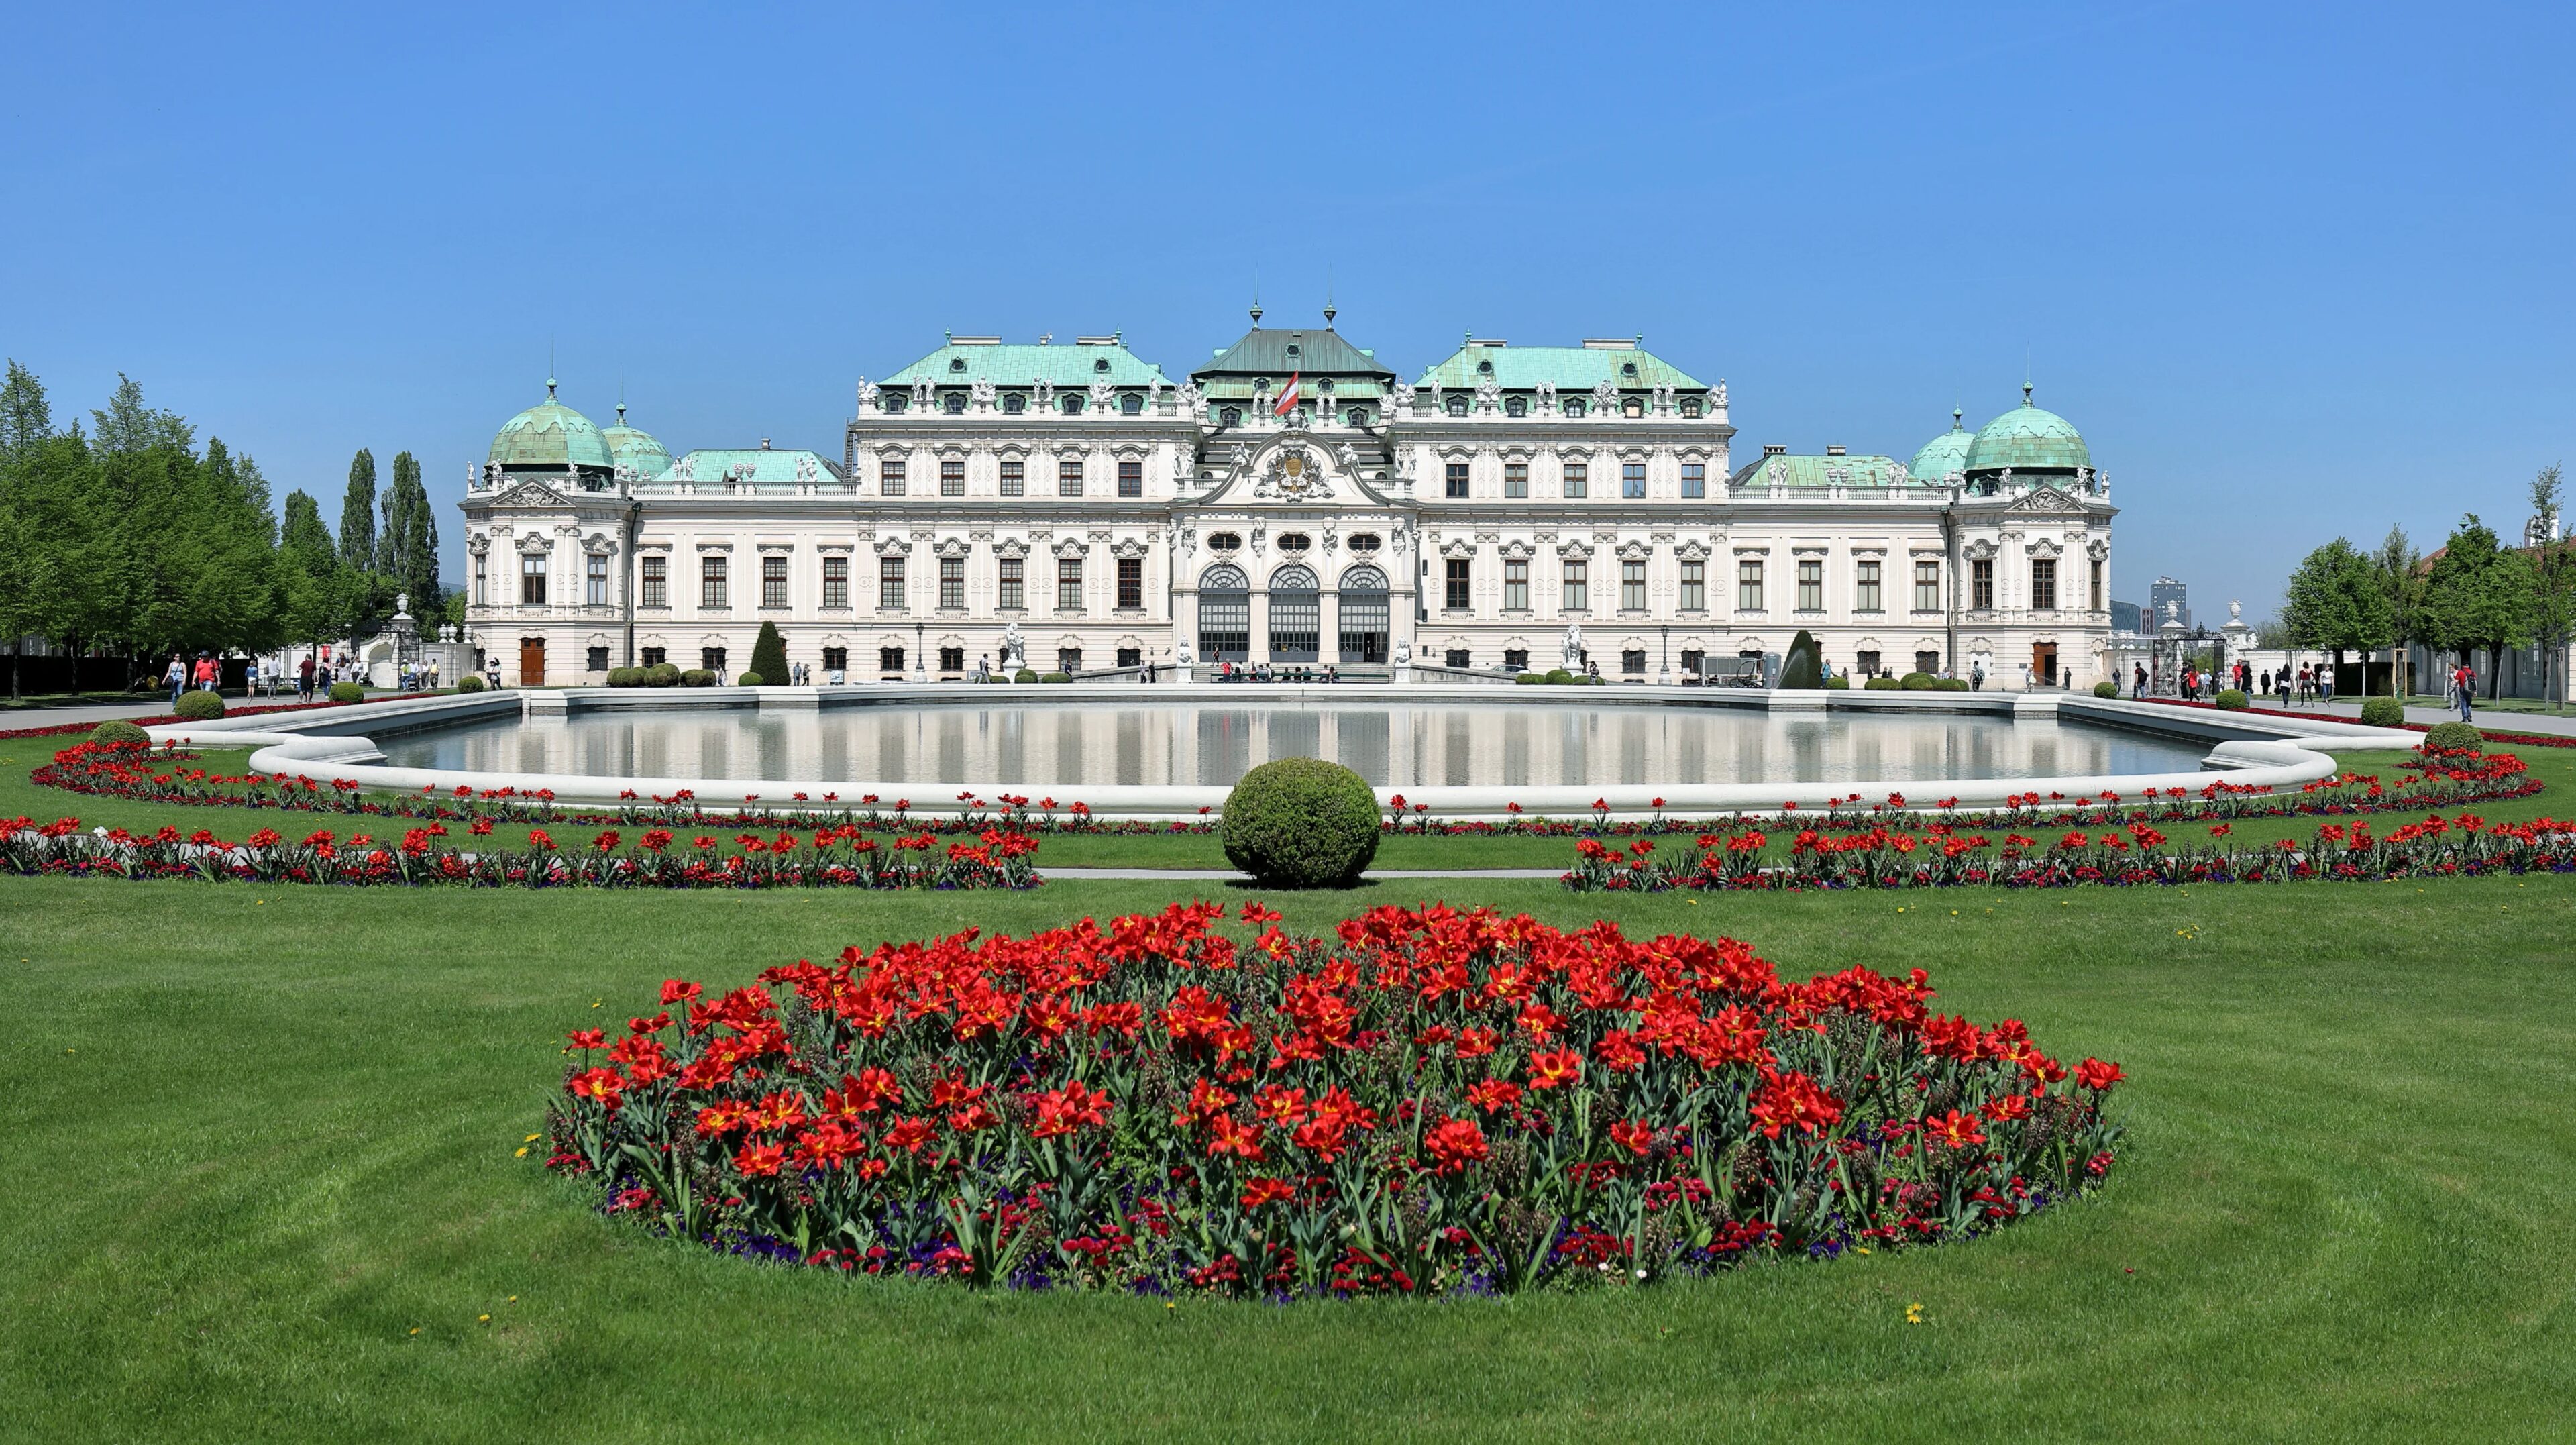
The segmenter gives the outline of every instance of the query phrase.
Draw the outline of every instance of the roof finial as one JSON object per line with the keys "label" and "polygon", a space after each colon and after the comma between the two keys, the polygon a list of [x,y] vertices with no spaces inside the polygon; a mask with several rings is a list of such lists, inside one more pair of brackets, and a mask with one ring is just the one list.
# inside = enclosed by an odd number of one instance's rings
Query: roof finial
{"label": "roof finial", "polygon": [[2022,387],[2024,395],[2024,407],[2032,405],[2033,384],[2027,377]]}
{"label": "roof finial", "polygon": [[1263,313],[1262,308],[1256,295],[1249,310],[1250,319],[1257,326]]}
{"label": "roof finial", "polygon": [[549,403],[555,402],[558,384],[556,379],[550,374],[546,382]]}
{"label": "roof finial", "polygon": [[1964,430],[1963,423],[1964,412],[1962,408],[1954,406],[1953,413],[1953,431],[1959,431]]}
{"label": "roof finial", "polygon": [[557,381],[554,374],[556,370],[556,350],[555,339],[550,335],[549,344],[549,376],[546,383],[550,404],[556,400]]}
{"label": "roof finial", "polygon": [[1332,283],[1330,273],[1328,269],[1327,286],[1327,296],[1323,312],[1327,325],[1327,329],[1331,330],[1338,311],[1334,303]]}

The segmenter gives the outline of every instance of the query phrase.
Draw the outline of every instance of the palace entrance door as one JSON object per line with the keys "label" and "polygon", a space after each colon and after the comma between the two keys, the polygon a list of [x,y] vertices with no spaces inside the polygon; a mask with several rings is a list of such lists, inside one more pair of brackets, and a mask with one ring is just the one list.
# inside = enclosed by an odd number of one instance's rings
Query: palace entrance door
{"label": "palace entrance door", "polygon": [[543,637],[522,638],[520,645],[519,687],[536,687],[544,685],[545,660],[545,641]]}
{"label": "palace entrance door", "polygon": [[2057,646],[2052,643],[2039,643],[2034,645],[2032,664],[2032,669],[2035,679],[2053,686],[2057,681]]}

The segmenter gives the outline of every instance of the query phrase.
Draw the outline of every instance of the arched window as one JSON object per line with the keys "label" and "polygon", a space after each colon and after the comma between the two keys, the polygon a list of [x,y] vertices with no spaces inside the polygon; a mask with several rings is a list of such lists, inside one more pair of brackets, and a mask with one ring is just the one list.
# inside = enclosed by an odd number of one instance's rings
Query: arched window
{"label": "arched window", "polygon": [[943,398],[943,411],[950,415],[962,415],[965,411],[967,399],[965,393],[949,392]]}
{"label": "arched window", "polygon": [[1469,400],[1464,394],[1451,394],[1446,399],[1446,410],[1448,415],[1454,417],[1465,417],[1468,413]]}
{"label": "arched window", "polygon": [[1284,565],[1271,574],[1268,586],[1268,656],[1272,662],[1314,662],[1320,660],[1320,586],[1315,572],[1302,565]]}
{"label": "arched window", "polygon": [[1199,652],[1205,662],[1248,660],[1250,633],[1250,599],[1248,578],[1241,569],[1229,564],[1217,564],[1202,574],[1199,599]]}
{"label": "arched window", "polygon": [[1526,398],[1516,395],[1507,399],[1505,405],[1506,414],[1510,417],[1518,418],[1527,416],[1528,404]]}
{"label": "arched window", "polygon": [[1390,614],[1387,576],[1375,566],[1359,565],[1346,569],[1339,581],[1338,660],[1344,664],[1356,663],[1381,664],[1387,661],[1389,647]]}
{"label": "arched window", "polygon": [[1004,398],[1003,409],[1006,414],[1019,415],[1024,413],[1027,399],[1019,393],[1012,393]]}
{"label": "arched window", "polygon": [[1241,409],[1236,407],[1227,407],[1220,410],[1220,424],[1229,427],[1240,425],[1242,418]]}
{"label": "arched window", "polygon": [[1355,426],[1365,426],[1369,423],[1371,414],[1366,407],[1354,407],[1348,410],[1346,419],[1348,424]]}
{"label": "arched window", "polygon": [[1632,395],[1624,398],[1621,404],[1622,415],[1629,418],[1642,417],[1644,410],[1644,399]]}
{"label": "arched window", "polygon": [[1141,394],[1131,392],[1123,395],[1120,404],[1122,414],[1131,416],[1140,415],[1142,411],[1143,401]]}
{"label": "arched window", "polygon": [[1084,410],[1085,394],[1080,392],[1068,392],[1061,397],[1061,409],[1064,414],[1070,415],[1079,414]]}

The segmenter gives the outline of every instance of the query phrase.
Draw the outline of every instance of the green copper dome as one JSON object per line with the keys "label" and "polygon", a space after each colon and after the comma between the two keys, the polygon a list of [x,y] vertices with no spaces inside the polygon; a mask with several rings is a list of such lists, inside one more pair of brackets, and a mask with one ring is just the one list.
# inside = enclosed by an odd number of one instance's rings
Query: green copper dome
{"label": "green copper dome", "polygon": [[630,468],[637,479],[653,479],[667,472],[672,464],[672,458],[666,447],[650,434],[625,424],[625,403],[618,403],[618,423],[600,433],[616,466]]}
{"label": "green copper dome", "polygon": [[607,472],[615,465],[608,443],[586,417],[554,400],[555,381],[548,379],[549,400],[515,415],[497,432],[487,459],[510,468],[563,470],[569,467],[594,467]]}
{"label": "green copper dome", "polygon": [[1998,417],[1980,429],[1966,454],[1963,470],[1972,474],[2009,468],[2021,471],[2070,471],[2091,465],[2089,450],[2077,430],[2061,416],[2029,403],[2030,385],[2025,382],[2023,405]]}
{"label": "green copper dome", "polygon": [[1953,410],[1953,428],[1928,442],[1915,454],[1908,466],[1908,473],[1917,480],[1936,483],[1953,473],[1966,471],[1966,458],[1974,437],[1963,429],[1963,411]]}

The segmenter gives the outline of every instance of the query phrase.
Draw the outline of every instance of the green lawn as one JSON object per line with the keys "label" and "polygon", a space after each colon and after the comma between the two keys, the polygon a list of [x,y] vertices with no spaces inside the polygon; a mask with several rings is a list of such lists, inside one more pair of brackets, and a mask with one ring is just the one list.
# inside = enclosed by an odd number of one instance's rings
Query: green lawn
{"label": "green lawn", "polygon": [[[1159,905],[1188,890],[1155,884],[1056,884],[1022,895],[412,892],[0,878],[0,961],[14,965],[0,1095],[12,1165],[0,1232],[0,1434],[95,1439],[1351,1438],[2565,1438],[2576,1425],[2576,1279],[2560,1254],[2576,1182],[2576,878],[1996,894],[1575,897],[1540,882],[1441,885],[1449,901],[1746,936],[1786,970],[1929,967],[1949,1009],[2024,1017],[2051,1052],[2120,1059],[2129,1144],[2103,1193],[1986,1239],[1946,1249],[1750,1270],[1656,1289],[1471,1302],[1297,1306],[975,1294],[719,1260],[606,1222],[514,1151],[559,1075],[561,1031],[637,1012],[669,973],[737,983],[763,965],[972,924],[1009,929]],[[1424,889],[1274,898],[1302,928]]]}

